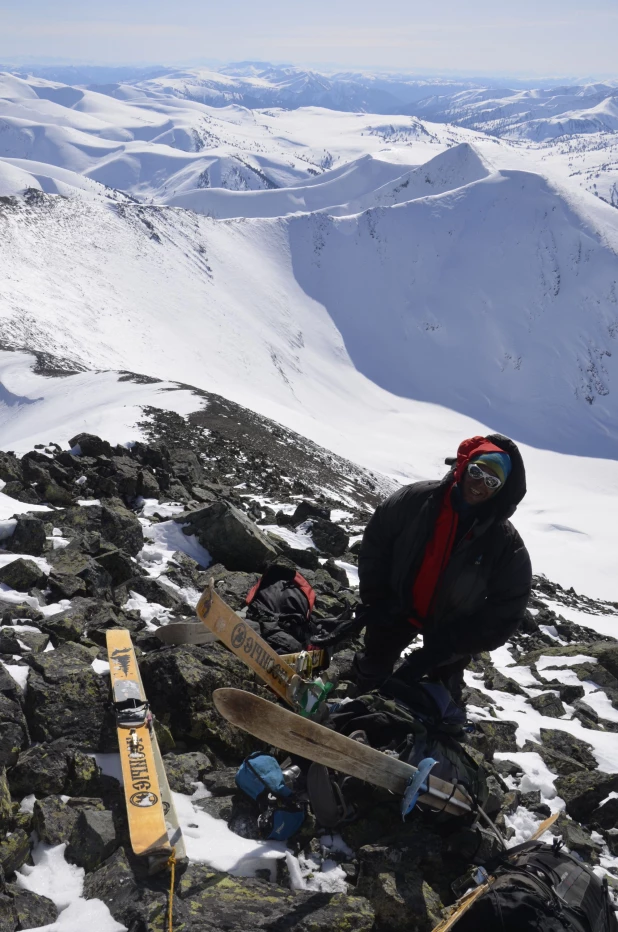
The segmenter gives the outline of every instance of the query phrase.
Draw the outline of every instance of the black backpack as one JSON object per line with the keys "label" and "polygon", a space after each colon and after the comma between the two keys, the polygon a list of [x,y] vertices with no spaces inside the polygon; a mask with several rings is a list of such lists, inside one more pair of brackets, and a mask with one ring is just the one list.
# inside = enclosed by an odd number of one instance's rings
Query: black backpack
{"label": "black backpack", "polygon": [[268,567],[259,581],[255,584],[246,597],[247,617],[259,623],[261,635],[279,654],[294,653],[311,648],[330,647],[358,629],[357,620],[337,618],[315,619],[312,614],[316,598],[315,592],[307,580],[295,569],[275,562]]}
{"label": "black backpack", "polygon": [[606,880],[598,877],[574,855],[566,853],[557,838],[552,846],[539,842],[529,842],[505,852],[500,858],[484,867],[494,877],[488,889],[453,925],[453,932],[618,932],[618,922],[609,896]]}
{"label": "black backpack", "polygon": [[453,702],[448,691],[442,684],[422,682],[407,686],[406,701],[376,691],[341,705],[329,718],[329,724],[337,731],[348,736],[358,730],[365,732],[370,745],[381,750],[396,751],[400,759],[415,766],[429,756],[439,762],[432,771],[433,775],[467,790],[475,801],[483,806],[489,797],[485,772],[467,752],[460,740],[465,734],[466,720],[464,712]]}

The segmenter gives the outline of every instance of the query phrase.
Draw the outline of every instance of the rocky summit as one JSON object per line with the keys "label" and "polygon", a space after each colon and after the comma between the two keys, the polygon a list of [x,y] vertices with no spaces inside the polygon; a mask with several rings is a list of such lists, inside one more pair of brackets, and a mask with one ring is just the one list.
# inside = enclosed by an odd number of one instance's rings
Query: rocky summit
{"label": "rocky summit", "polygon": [[[476,823],[415,810],[403,824],[395,797],[375,788],[359,794],[354,815],[333,833],[324,830],[309,811],[302,829],[287,842],[262,849],[257,807],[235,787],[234,775],[243,758],[263,745],[224,721],[213,706],[212,690],[229,685],[272,698],[241,661],[219,644],[168,646],[157,637],[157,629],[174,621],[194,622],[197,599],[209,580],[233,609],[243,615],[247,593],[273,560],[298,568],[316,591],[315,618],[351,619],[358,601],[355,582],[359,536],[375,504],[388,490],[367,474],[266,420],[212,399],[206,411],[190,419],[150,410],[143,442],[118,448],[91,434],[75,435],[68,449],[52,443],[18,458],[9,451],[0,453],[1,492],[15,500],[15,516],[0,525],[0,931],[12,932],[55,923],[59,908],[32,883],[46,851],[81,869],[83,898],[94,900],[130,932],[167,930],[169,873],[150,875],[130,848],[123,792],[114,770],[117,739],[111,706],[105,632],[118,626],[130,630],[188,847],[189,863],[177,866],[173,928],[188,932],[278,930],[289,932],[429,932],[455,898],[450,884],[470,867],[497,852],[496,836]],[[510,844],[522,841],[553,811],[562,811],[552,830],[585,861],[618,878],[618,753],[618,640],[607,634],[618,620],[618,605],[596,602],[538,576],[524,626],[503,649],[476,657],[466,678],[467,750],[486,770],[490,796],[486,809]],[[341,679],[336,694],[345,696],[355,634],[338,645],[331,664]],[[246,852],[225,859],[225,850]]]}

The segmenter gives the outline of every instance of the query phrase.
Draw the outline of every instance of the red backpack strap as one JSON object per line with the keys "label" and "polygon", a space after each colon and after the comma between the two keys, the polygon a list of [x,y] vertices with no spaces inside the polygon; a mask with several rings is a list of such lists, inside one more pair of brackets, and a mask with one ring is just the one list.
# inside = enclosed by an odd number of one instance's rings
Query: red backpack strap
{"label": "red backpack strap", "polygon": [[315,592],[307,580],[297,571],[294,578],[294,582],[304,594],[308,601],[308,605],[307,618],[309,618],[315,604],[316,594]]}
{"label": "red backpack strap", "polygon": [[246,604],[249,606],[254,599],[261,585],[262,579],[261,577],[254,585],[250,590],[246,597]]}

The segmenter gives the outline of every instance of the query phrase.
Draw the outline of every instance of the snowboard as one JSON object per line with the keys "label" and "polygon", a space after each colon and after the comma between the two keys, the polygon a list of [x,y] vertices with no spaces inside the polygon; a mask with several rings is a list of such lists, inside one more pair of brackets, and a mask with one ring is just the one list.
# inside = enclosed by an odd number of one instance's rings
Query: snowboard
{"label": "snowboard", "polygon": [[[154,633],[163,643],[171,645],[202,645],[218,641],[217,636],[197,621],[195,622],[175,622],[160,626]],[[279,655],[287,664],[293,667],[296,672],[301,674],[307,670],[312,673],[327,668],[329,664],[328,650],[315,648],[289,654]]]}
{"label": "snowboard", "polygon": [[[268,744],[383,788],[405,798],[420,770],[394,757],[342,735],[317,723],[301,717],[273,703],[242,690],[221,687],[213,692],[213,700],[217,709],[226,720]],[[455,815],[462,815],[473,810],[472,802],[465,793],[447,782],[428,774],[418,795],[419,802]]]}
{"label": "snowboard", "polygon": [[184,844],[159,748],[152,724],[152,718],[145,695],[129,631],[125,629],[117,628],[108,630],[106,637],[111,679],[113,705],[115,714],[131,844],[135,855],[151,856],[151,870],[157,869],[157,863],[164,864],[174,848],[178,860],[186,857]]}
{"label": "snowboard", "polygon": [[[467,893],[452,907],[452,911],[448,917],[440,922],[433,930],[433,932],[449,932],[469,908],[475,902],[489,890],[493,881],[495,878],[491,876],[473,890]],[[542,822],[529,840],[534,841],[539,839],[554,823],[558,818],[561,813],[554,813]]]}
{"label": "snowboard", "polygon": [[203,592],[196,609],[197,614],[204,625],[251,669],[281,698],[303,716],[315,715],[322,701],[334,684],[319,679],[313,682],[305,681],[282,655],[277,654],[271,646],[217,594],[212,583]]}
{"label": "snowboard", "polygon": [[194,622],[175,622],[158,627],[154,634],[158,638],[165,644],[174,645],[199,645],[216,642],[218,639],[212,632],[206,629],[198,620]]}

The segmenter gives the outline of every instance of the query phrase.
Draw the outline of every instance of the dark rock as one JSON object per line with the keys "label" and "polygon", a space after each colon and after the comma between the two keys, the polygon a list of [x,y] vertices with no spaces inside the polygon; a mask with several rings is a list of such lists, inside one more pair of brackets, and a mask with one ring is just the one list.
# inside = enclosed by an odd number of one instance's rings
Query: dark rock
{"label": "dark rock", "polygon": [[495,752],[514,752],[518,750],[516,738],[517,724],[513,722],[497,721],[475,721],[475,733],[467,736],[465,742],[483,753],[487,760],[491,760]]}
{"label": "dark rock", "polygon": [[111,445],[97,436],[83,431],[68,441],[72,449],[78,445],[80,449],[77,455],[91,457],[97,457],[103,455],[107,456],[111,455],[112,451]]}
{"label": "dark rock", "polygon": [[112,577],[102,566],[89,556],[69,547],[52,553],[48,556],[54,570],[49,578],[49,586],[56,598],[73,597],[65,595],[70,587],[82,589],[82,584],[71,580],[81,580],[87,595],[99,598],[109,599],[112,586]]}
{"label": "dark rock", "polygon": [[44,630],[50,634],[54,646],[66,641],[79,641],[86,629],[87,622],[85,614],[77,608],[72,607],[47,617],[43,625]]}
{"label": "dark rock", "polygon": [[[215,818],[220,819],[229,824],[233,814],[233,809],[232,796],[222,796],[220,797],[212,796],[198,800],[194,803],[198,808]],[[243,837],[249,837],[244,834]]]}
{"label": "dark rock", "polygon": [[236,572],[227,574],[223,579],[216,582],[215,589],[220,596],[236,611],[246,607],[246,598],[250,590],[260,578],[259,574],[255,573],[246,573]]}
{"label": "dark rock", "polygon": [[567,732],[556,729],[552,729],[540,728],[540,734],[541,740],[544,746],[562,753],[582,764],[585,768],[593,770],[598,766],[596,758],[592,752],[592,745],[580,739],[573,736]]}
{"label": "dark rock", "polygon": [[219,687],[254,688],[245,665],[231,653],[215,644],[204,647],[186,646],[154,652],[145,656],[139,665],[145,688],[155,715],[172,730],[176,741],[185,741],[194,749],[209,749],[236,762],[258,747],[256,740],[229,725],[215,709],[212,700],[212,692]]}
{"label": "dark rock", "polygon": [[557,686],[560,695],[560,698],[564,703],[571,704],[584,697],[585,693],[584,687],[574,684],[561,684]]}
{"label": "dark rock", "polygon": [[550,770],[560,775],[566,776],[575,773],[584,772],[588,769],[578,761],[567,755],[546,746],[529,741],[524,744],[524,750],[538,753],[541,758]]}
{"label": "dark rock", "polygon": [[0,769],[0,835],[5,832],[12,821],[13,814],[11,796],[10,790],[5,768]]}
{"label": "dark rock", "polygon": [[46,533],[43,521],[30,514],[17,515],[17,523],[12,535],[3,544],[6,550],[16,553],[22,553],[34,556],[39,556],[43,554],[46,544]]}
{"label": "dark rock", "polygon": [[20,751],[29,745],[29,735],[27,723],[21,705],[17,700],[0,693],[0,767],[12,767],[16,762]]}
{"label": "dark rock", "polygon": [[34,587],[45,588],[47,579],[47,576],[33,560],[19,558],[0,568],[0,583],[22,592],[26,592]]}
{"label": "dark rock", "polygon": [[334,557],[340,557],[345,553],[349,545],[349,537],[343,529],[338,525],[328,520],[317,518],[312,521],[311,535],[316,546],[319,550]]}
{"label": "dark rock", "polygon": [[302,523],[308,518],[317,518],[330,521],[330,509],[326,507],[316,505],[303,499],[297,506],[291,518],[292,525],[298,525]]}
{"label": "dark rock", "polygon": [[466,827],[452,834],[447,840],[447,850],[450,855],[459,859],[463,862],[481,864],[500,853],[501,847],[494,833],[478,826],[474,828]]}
{"label": "dark rock", "polygon": [[491,690],[506,692],[513,695],[520,695],[527,696],[527,694],[515,680],[506,676],[493,667],[488,667],[485,672],[484,681],[485,687]]}
{"label": "dark rock", "polygon": [[140,574],[140,568],[128,555],[117,549],[102,554],[96,557],[96,562],[100,564],[110,576],[112,581],[113,586],[117,586],[130,579]]}
{"label": "dark rock", "polygon": [[237,767],[215,771],[204,775],[202,779],[207,790],[214,796],[228,796],[237,792],[238,788],[235,781],[235,776],[237,771]]}
{"label": "dark rock", "polygon": [[555,718],[560,718],[566,715],[566,710],[560,699],[554,694],[550,692],[544,692],[527,700],[532,707],[543,716]]}
{"label": "dark rock", "polygon": [[482,708],[489,708],[497,706],[495,700],[486,694],[472,687],[465,686],[462,692],[462,700],[466,707],[469,706],[474,706]]}
{"label": "dark rock", "polygon": [[141,525],[137,517],[118,500],[117,503],[108,503],[104,505],[93,505],[85,507],[74,507],[67,509],[60,526],[71,528],[79,534],[96,532],[106,541],[132,556],[136,556],[143,547],[143,535]]}
{"label": "dark rock", "polygon": [[214,562],[220,562],[229,569],[247,572],[261,572],[277,555],[275,549],[263,533],[243,512],[226,502],[221,501],[192,512],[188,512],[173,519],[182,525],[185,534],[195,534],[202,545],[210,554]]}
{"label": "dark rock", "polygon": [[522,774],[523,770],[522,766],[512,761],[505,759],[496,760],[493,765],[500,775],[504,777],[509,776],[517,776]]}
{"label": "dark rock", "polygon": [[520,799],[521,805],[528,809],[533,809],[541,803],[541,794],[538,790],[536,791],[527,792],[521,794]]}
{"label": "dark rock", "polygon": [[115,851],[119,844],[115,830],[113,814],[108,811],[82,810],[77,817],[66,851],[66,859],[70,862],[82,867],[88,872],[95,870]]}
{"label": "dark rock", "polygon": [[44,502],[59,507],[64,507],[71,506],[75,500],[76,496],[58,484],[53,478],[36,487],[41,489],[41,496]]}
{"label": "dark rock", "polygon": [[574,671],[580,680],[589,681],[604,689],[614,690],[618,690],[618,681],[605,667],[598,663],[586,663],[574,665],[570,668],[573,673]]}
{"label": "dark rock", "polygon": [[613,797],[594,810],[590,816],[590,823],[598,826],[603,829],[611,829],[618,826],[618,798]]}
{"label": "dark rock", "polygon": [[149,577],[135,576],[115,589],[114,596],[117,604],[122,605],[130,598],[131,592],[135,592],[145,598],[150,602],[156,603],[165,608],[177,608],[183,604],[181,597],[168,585],[161,579]]}
{"label": "dark rock", "polygon": [[592,812],[599,806],[600,802],[612,792],[618,789],[618,775],[595,772],[581,773],[558,777],[555,784],[558,795],[565,800],[567,813],[573,819],[579,822],[587,822]]}
{"label": "dark rock", "polygon": [[51,845],[56,845],[68,842],[78,815],[78,810],[68,806],[57,794],[35,801],[33,816],[33,826],[41,840]]}
{"label": "dark rock", "polygon": [[3,482],[8,483],[15,481],[21,482],[23,479],[23,471],[21,461],[14,454],[0,451],[0,478]]}
{"label": "dark rock", "polygon": [[333,558],[329,558],[323,566],[323,569],[345,588],[349,588],[350,585],[347,574],[344,568],[337,565]]}
{"label": "dark rock", "polygon": [[9,877],[25,863],[30,854],[30,836],[22,829],[18,829],[5,835],[0,841],[0,866],[5,876]]}
{"label": "dark rock", "polygon": [[42,796],[49,796],[63,793],[67,779],[71,754],[64,739],[48,744],[42,744],[31,747],[20,753],[16,764],[10,770],[8,774],[9,783],[14,796],[20,798],[33,793]]}
{"label": "dark rock", "polygon": [[165,755],[164,760],[166,771],[171,789],[176,792],[190,794],[194,792],[195,788],[192,784],[198,781],[203,781],[205,776],[212,768],[212,764],[206,755],[200,752],[190,752],[181,754],[170,753]]}
{"label": "dark rock", "polygon": [[31,929],[43,927],[55,922],[58,916],[58,911],[53,901],[45,896],[31,892],[10,883],[5,890],[12,901],[12,904],[15,924],[14,929]]}
{"label": "dark rock", "polygon": [[[43,652],[49,643],[50,639],[46,633],[34,631],[28,631],[20,630],[16,632],[7,627],[0,629],[0,639],[12,634],[17,642],[15,651],[8,651],[11,653],[20,653],[25,654],[29,650],[35,653],[39,653]],[[5,652],[1,647],[0,652]],[[20,646],[21,642],[25,647]]]}
{"label": "dark rock", "polygon": [[52,652],[28,656],[28,661],[32,668],[29,678],[29,686],[25,701],[25,713],[32,738],[39,741],[49,741],[63,737],[71,741],[74,745],[93,750],[100,750],[101,740],[109,699],[109,683],[91,667],[92,656],[86,648],[72,642],[65,642]]}
{"label": "dark rock", "polygon": [[[278,885],[258,880],[239,878],[217,872],[202,864],[191,863],[178,881],[174,906],[174,923],[185,932],[242,932],[268,932],[372,932],[375,916],[372,908],[364,898],[308,891],[292,892]],[[166,873],[149,878],[138,885],[122,848],[114,854],[100,869],[85,877],[84,892],[86,898],[99,898],[108,906],[114,918],[135,932],[140,932],[161,927],[166,914],[168,877]]]}
{"label": "dark rock", "polygon": [[602,644],[595,647],[594,652],[599,664],[603,666],[615,679],[618,679],[618,644]]}
{"label": "dark rock", "polygon": [[551,828],[551,832],[555,835],[561,835],[564,843],[568,849],[577,853],[589,862],[598,863],[598,855],[603,851],[603,846],[592,839],[590,832],[572,820],[561,814],[561,815]]}
{"label": "dark rock", "polygon": [[587,728],[598,730],[599,717],[597,712],[590,706],[582,700],[578,700],[573,704],[574,708],[574,717],[581,721],[582,725]]}

